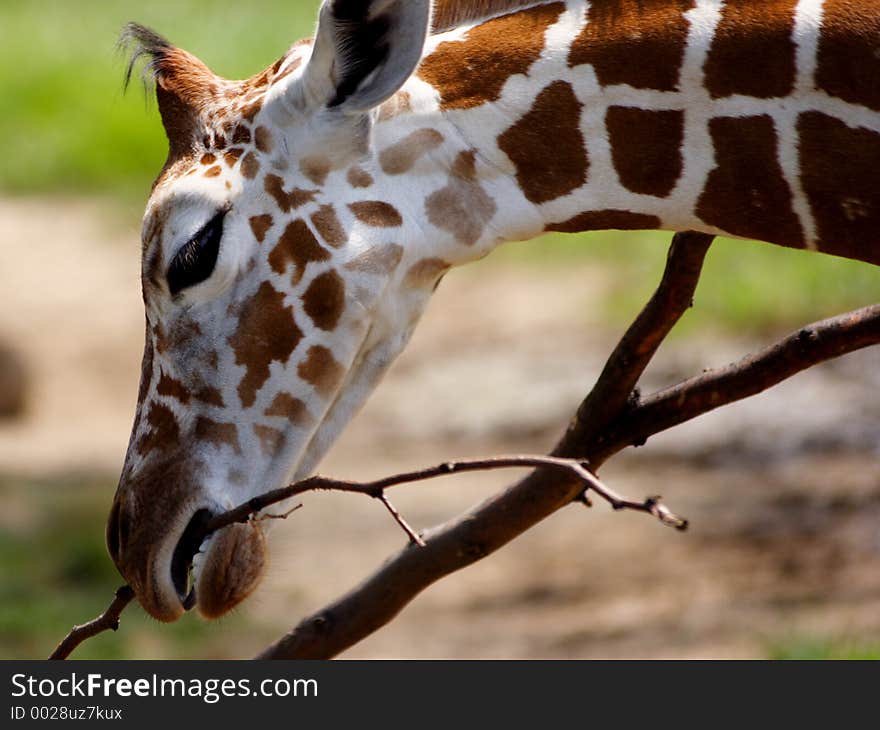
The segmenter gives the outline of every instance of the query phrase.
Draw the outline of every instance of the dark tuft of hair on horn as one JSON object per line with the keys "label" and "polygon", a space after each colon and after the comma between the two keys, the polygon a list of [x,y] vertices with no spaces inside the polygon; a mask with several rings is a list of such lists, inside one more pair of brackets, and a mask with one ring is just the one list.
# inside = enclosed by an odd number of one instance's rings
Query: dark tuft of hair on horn
{"label": "dark tuft of hair on horn", "polygon": [[124,26],[117,43],[117,49],[128,56],[128,61],[124,78],[124,90],[128,88],[137,65],[144,61],[141,71],[141,77],[146,91],[156,83],[157,78],[162,71],[163,64],[173,47],[166,39],[147,27],[134,22],[130,22]]}

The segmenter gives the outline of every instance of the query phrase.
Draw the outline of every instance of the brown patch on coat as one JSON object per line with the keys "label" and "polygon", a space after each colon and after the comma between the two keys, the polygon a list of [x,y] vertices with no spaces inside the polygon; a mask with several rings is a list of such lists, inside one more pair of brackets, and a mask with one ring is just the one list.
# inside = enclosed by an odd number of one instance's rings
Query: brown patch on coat
{"label": "brown patch on coat", "polygon": [[273,150],[273,144],[272,135],[266,127],[262,126],[257,126],[254,132],[254,139],[256,147],[260,152],[268,154]]}
{"label": "brown patch on coat", "polygon": [[229,446],[234,452],[240,454],[241,450],[238,435],[238,430],[235,423],[230,423],[218,422],[203,416],[199,416],[196,421],[194,429],[194,433],[196,438],[219,447],[225,445]]}
{"label": "brown patch on coat", "polygon": [[517,179],[526,198],[537,205],[562,196],[582,186],[586,182],[589,164],[586,148],[579,124],[582,105],[576,97],[572,85],[564,81],[556,81],[544,88],[537,97],[530,111],[498,137],[499,148],[507,154],[516,168]]}
{"label": "brown patch on coat", "polygon": [[568,58],[568,66],[573,67],[583,64],[591,64],[601,85],[627,84],[635,88],[673,91],[678,88],[680,69],[683,62],[689,26],[684,14],[695,6],[694,0],[675,0],[647,3],[642,0],[617,0],[613,2],[591,2],[586,24],[571,46]]}
{"label": "brown patch on coat", "polygon": [[336,271],[332,269],[317,276],[310,284],[302,298],[304,309],[316,326],[325,331],[333,331],[337,326],[345,305],[345,285],[343,280]]}
{"label": "brown patch on coat", "polygon": [[323,346],[317,345],[310,348],[305,359],[298,366],[298,373],[301,378],[315,387],[322,396],[327,397],[333,394],[337,386],[341,381],[345,372],[342,366],[335,359],[331,351]]}
{"label": "brown patch on coat", "polygon": [[224,155],[224,161],[229,168],[233,167],[244,152],[243,148],[232,148],[227,151]]}
{"label": "brown patch on coat", "polygon": [[261,450],[264,456],[272,456],[280,450],[285,441],[285,436],[283,432],[272,427],[259,424],[254,424],[253,429],[260,442]]}
{"label": "brown patch on coat", "polygon": [[186,387],[179,381],[168,375],[163,370],[157,386],[157,391],[159,395],[174,398],[184,404],[188,403],[190,399],[190,394]]}
{"label": "brown patch on coat", "polygon": [[352,187],[359,188],[366,188],[371,186],[374,181],[372,177],[369,173],[359,166],[355,165],[348,170],[347,177],[347,181]]}
{"label": "brown patch on coat", "polygon": [[798,0],[773,0],[757,3],[752,0],[725,0],[721,17],[704,66],[706,88],[714,99],[738,94],[760,98],[785,97],[793,91],[796,74],[796,47],[792,36],[794,28],[795,10]]}
{"label": "brown patch on coat", "polygon": [[333,166],[327,158],[318,156],[312,156],[301,159],[299,167],[302,173],[314,184],[319,186],[323,186]]}
{"label": "brown patch on coat", "polygon": [[395,207],[388,203],[381,201],[359,201],[361,202],[350,203],[348,207],[361,222],[374,227],[397,227],[401,226],[403,221],[401,215]]}
{"label": "brown patch on coat", "polygon": [[704,222],[734,235],[762,240],[793,247],[803,247],[804,239],[802,227],[792,207],[792,194],[778,161],[777,148],[777,136],[773,120],[769,115],[747,117],[718,117],[710,120],[709,128],[715,150],[715,168],[710,171],[705,187],[697,202],[696,213]]}
{"label": "brown patch on coat", "polygon": [[318,191],[312,190],[307,190],[295,187],[289,192],[284,191],[284,181],[278,176],[273,174],[269,174],[265,176],[264,184],[264,188],[269,195],[273,197],[282,211],[286,213],[303,205],[312,201]]}
{"label": "brown patch on coat", "polygon": [[371,248],[365,251],[355,258],[345,264],[344,269],[351,271],[360,271],[376,275],[384,275],[392,273],[396,268],[403,256],[403,247],[397,244],[392,243],[376,248]]}
{"label": "brown patch on coat", "polygon": [[203,176],[209,178],[219,176],[221,173],[221,168],[218,164],[206,170]]}
{"label": "brown patch on coat", "polygon": [[429,221],[435,226],[450,233],[462,244],[472,245],[478,241],[497,210],[495,202],[480,185],[476,173],[476,151],[470,150],[459,153],[451,169],[447,185],[431,194],[427,199],[425,205]]}
{"label": "brown patch on coat", "polygon": [[614,165],[621,183],[633,192],[661,197],[666,197],[672,192],[683,170],[682,150],[684,131],[684,112],[680,110],[666,110],[654,111],[631,107],[613,106],[608,108],[606,122]]}
{"label": "brown patch on coat", "polygon": [[831,95],[848,102],[865,106],[876,111],[880,110],[880,21],[880,4],[875,0],[864,2],[854,2],[850,0],[825,0],[822,11],[821,33],[817,53],[816,85]]}
{"label": "brown patch on coat", "polygon": [[241,116],[249,122],[253,122],[257,114],[262,108],[264,97],[260,96],[259,98],[243,107],[241,111]]}
{"label": "brown patch on coat", "polygon": [[409,268],[404,278],[404,286],[411,288],[425,288],[434,286],[442,276],[451,266],[450,262],[437,258],[427,258],[417,262]]}
{"label": "brown patch on coat", "polygon": [[565,3],[556,2],[492,19],[474,27],[468,31],[463,40],[443,42],[423,60],[417,71],[417,75],[437,90],[441,96],[440,109],[467,109],[498,100],[506,81],[512,76],[526,73],[544,49],[546,30],[558,20],[565,9]]}
{"label": "brown patch on coat", "polygon": [[579,214],[565,221],[546,225],[544,231],[551,232],[575,233],[598,230],[655,230],[661,226],[661,221],[657,216],[622,210],[604,209],[606,210],[587,211]]}
{"label": "brown patch on coat", "polygon": [[292,276],[292,284],[296,285],[300,282],[309,262],[323,261],[330,259],[330,253],[322,247],[317,239],[302,219],[296,219],[288,224],[275,247],[270,254],[268,260],[271,267],[277,273],[282,274],[286,271],[288,263],[294,263],[294,270]]}
{"label": "brown patch on coat", "polygon": [[264,240],[267,232],[273,224],[273,219],[271,215],[267,214],[250,217],[249,223],[256,240],[261,244]]}
{"label": "brown patch on coat", "polygon": [[305,426],[311,423],[313,419],[305,403],[301,400],[292,396],[288,393],[284,392],[280,392],[275,397],[269,407],[264,411],[264,415],[269,416],[276,416],[284,418],[297,425]]}
{"label": "brown patch on coat", "polygon": [[168,332],[158,323],[154,328],[154,333],[156,340],[156,348],[159,353],[162,354],[169,350],[178,352],[188,347],[194,339],[200,337],[202,333],[202,329],[198,323],[190,320],[180,323],[176,326],[171,328]]}
{"label": "brown patch on coat", "polygon": [[206,404],[218,407],[224,407],[225,405],[221,391],[215,387],[205,386],[194,393],[193,397],[197,400]]}
{"label": "brown patch on coat", "polygon": [[310,216],[310,220],[315,227],[319,235],[323,238],[324,242],[333,247],[341,247],[347,240],[347,235],[339,220],[333,205],[329,204],[320,205],[320,209]]}
{"label": "brown patch on coat", "polygon": [[377,117],[377,123],[385,122],[397,116],[411,111],[411,98],[409,92],[400,90],[379,107],[379,111]]}
{"label": "brown patch on coat", "polygon": [[820,250],[830,253],[880,265],[880,244],[877,239],[880,225],[880,188],[878,174],[880,167],[880,134],[864,128],[849,127],[843,121],[819,112],[807,112],[800,115],[798,125],[802,186],[808,198],[816,224]]}
{"label": "brown patch on coat", "polygon": [[216,161],[216,156],[211,153],[205,153],[200,159],[200,165],[206,166],[213,165]]}
{"label": "brown patch on coat", "polygon": [[248,179],[254,179],[259,172],[260,166],[257,156],[252,152],[248,152],[242,160],[241,168],[241,172],[244,177]]}
{"label": "brown patch on coat", "polygon": [[278,291],[268,282],[263,281],[256,293],[243,302],[240,310],[238,328],[228,341],[234,352],[236,364],[245,367],[246,371],[238,387],[239,398],[245,408],[253,405],[257,393],[270,376],[269,364],[274,361],[285,363],[303,336],[294,319],[292,308],[284,305],[284,294]]}
{"label": "brown patch on coat", "polygon": [[379,156],[379,163],[385,173],[391,175],[398,175],[409,171],[420,158],[442,144],[444,138],[442,134],[433,128],[422,128],[414,131],[398,142],[384,149]]}
{"label": "brown patch on coat", "polygon": [[279,72],[280,65],[276,64],[277,68],[275,68],[275,75],[273,79],[273,84],[288,76],[301,66],[304,60],[303,56],[298,56],[291,61],[284,69]]}
{"label": "brown patch on coat", "polygon": [[180,427],[172,410],[166,406],[156,402],[151,402],[147,417],[149,428],[139,439],[136,447],[137,451],[144,458],[154,451],[165,452],[176,446],[180,438]]}
{"label": "brown patch on coat", "polygon": [[251,133],[248,127],[242,124],[238,124],[234,129],[231,141],[232,145],[244,145],[250,143],[252,138]]}

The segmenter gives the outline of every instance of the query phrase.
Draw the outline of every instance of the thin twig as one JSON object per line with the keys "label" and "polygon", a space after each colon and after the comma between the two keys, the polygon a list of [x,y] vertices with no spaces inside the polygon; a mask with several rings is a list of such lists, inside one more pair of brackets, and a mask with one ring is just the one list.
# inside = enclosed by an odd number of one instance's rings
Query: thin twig
{"label": "thin twig", "polygon": [[425,547],[425,542],[421,537],[408,523],[402,516],[398,510],[391,503],[383,492],[379,497],[379,499],[389,512],[401,528],[402,528],[409,538],[410,542],[420,547]]}
{"label": "thin twig", "polygon": [[[409,524],[387,498],[385,490],[391,487],[458,473],[506,468],[547,466],[569,472],[608,502],[616,510],[632,510],[652,514],[665,524],[684,531],[688,522],[658,503],[659,498],[651,497],[641,502],[625,499],[603,483],[582,464],[574,460],[548,456],[505,456],[474,460],[450,461],[422,469],[389,476],[369,482],[346,481],[329,477],[313,476],[287,487],[268,492],[214,518],[207,524],[206,535],[234,523],[257,519],[285,519],[303,505],[298,504],[281,514],[262,513],[262,509],[308,491],[335,491],[362,494],[379,500],[406,534],[410,542],[420,547],[426,547],[425,541]],[[134,597],[134,591],[127,585],[119,588],[113,601],[101,616],[82,626],[76,626],[51,655],[49,659],[65,659],[83,641],[104,631],[118,629],[120,613]]]}
{"label": "thin twig", "polygon": [[64,660],[84,641],[98,634],[108,630],[116,631],[119,627],[120,617],[122,612],[135,596],[134,591],[126,585],[117,589],[114,599],[105,611],[100,616],[85,624],[76,626],[69,633],[59,644],[48,658],[52,660]]}
{"label": "thin twig", "polygon": [[231,524],[247,521],[266,507],[310,491],[334,491],[362,494],[381,501],[414,544],[424,546],[424,542],[406,522],[387,499],[384,491],[392,487],[459,473],[510,468],[546,467],[567,472],[606,501],[616,510],[632,510],[652,514],[665,524],[684,530],[688,522],[666,509],[659,510],[656,505],[658,498],[649,498],[639,503],[622,497],[604,483],[589,470],[588,465],[578,460],[551,456],[527,455],[511,455],[469,460],[448,461],[432,466],[365,482],[351,481],[317,475],[258,496],[235,508],[213,518],[206,524],[206,535]]}

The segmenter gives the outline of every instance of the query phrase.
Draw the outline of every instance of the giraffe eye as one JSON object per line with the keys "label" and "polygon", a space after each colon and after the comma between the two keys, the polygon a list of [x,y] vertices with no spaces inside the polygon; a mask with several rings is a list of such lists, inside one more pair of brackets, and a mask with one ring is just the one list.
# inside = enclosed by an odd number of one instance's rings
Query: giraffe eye
{"label": "giraffe eye", "polygon": [[179,250],[170,263],[167,274],[168,286],[173,297],[183,290],[204,281],[211,276],[217,262],[226,209],[215,215],[200,231]]}

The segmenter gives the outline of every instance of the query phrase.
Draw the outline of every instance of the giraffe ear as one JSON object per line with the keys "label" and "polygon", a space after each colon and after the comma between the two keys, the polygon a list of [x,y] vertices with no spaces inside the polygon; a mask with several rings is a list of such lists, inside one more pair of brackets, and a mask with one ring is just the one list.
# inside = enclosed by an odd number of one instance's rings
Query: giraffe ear
{"label": "giraffe ear", "polygon": [[172,45],[165,39],[146,27],[131,23],[126,26],[120,39],[120,45],[132,48],[126,76],[126,85],[139,61],[145,58],[144,71],[145,81],[151,80],[155,81],[157,103],[172,153],[179,149],[188,149],[192,144],[197,127],[198,118],[211,102],[219,79],[202,61],[185,51]]}
{"label": "giraffe ear", "polygon": [[421,58],[427,33],[431,10],[431,0],[324,0],[320,9],[319,22],[311,57],[303,73],[303,91],[307,105],[334,108],[353,114],[363,113],[380,104],[396,92],[410,76]]}

